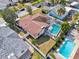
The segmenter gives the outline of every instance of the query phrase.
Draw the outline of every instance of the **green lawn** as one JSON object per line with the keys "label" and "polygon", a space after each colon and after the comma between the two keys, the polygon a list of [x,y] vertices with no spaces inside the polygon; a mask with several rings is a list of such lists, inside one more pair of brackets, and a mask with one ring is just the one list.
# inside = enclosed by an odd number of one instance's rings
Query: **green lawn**
{"label": "green lawn", "polygon": [[55,52],[51,51],[50,50],[49,55],[54,59],[56,59],[53,53]]}
{"label": "green lawn", "polygon": [[39,45],[51,39],[50,38],[49,36],[41,36],[41,37],[37,39],[31,38],[33,37],[30,38],[33,44],[35,44]]}
{"label": "green lawn", "polygon": [[32,11],[32,13],[33,15],[37,13],[41,13],[41,8],[39,8],[37,9]]}
{"label": "green lawn", "polygon": [[1,17],[2,17],[1,13],[0,16]]}
{"label": "green lawn", "polygon": [[40,0],[36,1],[31,3],[33,5],[34,5],[44,1],[45,0]]}
{"label": "green lawn", "polygon": [[2,17],[1,12],[0,13],[0,17]]}
{"label": "green lawn", "polygon": [[29,39],[32,43],[33,44],[37,46],[44,54],[47,54],[49,50],[53,47],[56,42],[48,36],[45,36],[43,35],[37,39],[33,39],[31,36]]}
{"label": "green lawn", "polygon": [[38,45],[39,45],[51,39],[50,38],[49,36],[41,36],[41,37],[37,39],[37,41]]}
{"label": "green lawn", "polygon": [[33,54],[33,55],[31,59],[44,59],[36,50]]}

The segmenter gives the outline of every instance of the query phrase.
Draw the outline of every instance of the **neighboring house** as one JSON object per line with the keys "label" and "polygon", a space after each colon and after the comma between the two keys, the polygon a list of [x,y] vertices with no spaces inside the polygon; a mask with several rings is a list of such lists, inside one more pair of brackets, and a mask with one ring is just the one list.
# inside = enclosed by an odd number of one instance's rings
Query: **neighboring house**
{"label": "neighboring house", "polygon": [[[18,2],[18,0],[0,0],[0,9],[5,9],[9,4]],[[12,1],[12,2],[11,3],[11,1]]]}
{"label": "neighboring house", "polygon": [[55,5],[57,6],[51,7],[51,10],[48,14],[48,16],[51,16],[56,18],[62,20],[68,15],[68,11],[65,9],[63,5],[59,4]]}
{"label": "neighboring house", "polygon": [[28,14],[27,9],[25,8],[24,8],[20,9],[20,10],[16,12],[16,15],[19,17],[21,17]]}
{"label": "neighboring house", "polygon": [[26,31],[34,38],[36,39],[37,38],[44,33],[45,29],[48,25],[47,20],[48,22],[49,17],[46,16],[38,13],[38,14],[26,16],[24,19],[20,20],[18,24],[19,24],[20,28],[21,27]]}
{"label": "neighboring house", "polygon": [[[23,8],[21,9],[15,13],[19,16],[17,17],[22,17],[29,14],[29,11],[28,13],[27,8]],[[33,6],[31,6],[32,10],[32,11],[37,9],[39,9]]]}
{"label": "neighboring house", "polygon": [[30,49],[32,48],[29,44],[24,42],[18,35],[18,34],[8,27],[4,26],[3,26],[1,27],[0,28],[0,59],[29,59],[30,58],[32,53],[31,53]]}
{"label": "neighboring house", "polygon": [[79,2],[73,1],[75,2],[73,2],[69,5],[74,8],[79,9]]}
{"label": "neighboring house", "polygon": [[37,4],[34,6],[38,8],[40,7],[45,6],[52,6],[52,4],[48,2],[42,2]]}

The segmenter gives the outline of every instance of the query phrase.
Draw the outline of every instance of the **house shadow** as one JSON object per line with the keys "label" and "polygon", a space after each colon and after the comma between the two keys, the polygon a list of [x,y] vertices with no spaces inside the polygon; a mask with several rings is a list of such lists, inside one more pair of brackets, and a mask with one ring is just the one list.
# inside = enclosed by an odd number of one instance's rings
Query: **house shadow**
{"label": "house shadow", "polygon": [[50,37],[46,35],[41,35],[37,40],[37,44],[39,45],[50,40]]}

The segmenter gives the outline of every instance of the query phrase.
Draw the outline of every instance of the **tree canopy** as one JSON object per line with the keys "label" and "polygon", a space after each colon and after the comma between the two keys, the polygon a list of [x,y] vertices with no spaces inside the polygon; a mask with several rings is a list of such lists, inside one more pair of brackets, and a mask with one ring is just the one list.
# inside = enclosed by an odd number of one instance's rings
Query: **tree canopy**
{"label": "tree canopy", "polygon": [[52,0],[50,1],[54,4],[61,4],[59,3],[64,4],[66,3],[66,0]]}
{"label": "tree canopy", "polygon": [[61,8],[57,10],[59,16],[60,14],[60,16],[64,14],[65,14],[65,10],[62,8]]}
{"label": "tree canopy", "polygon": [[31,6],[27,6],[27,11],[28,11],[31,16],[32,14],[32,10]]}
{"label": "tree canopy", "polygon": [[63,22],[61,25],[61,29],[64,34],[69,30],[71,26],[70,26],[68,22]]}
{"label": "tree canopy", "polygon": [[6,9],[2,11],[2,16],[6,22],[10,25],[14,25],[15,24],[15,20],[17,16],[13,11],[9,9]]}

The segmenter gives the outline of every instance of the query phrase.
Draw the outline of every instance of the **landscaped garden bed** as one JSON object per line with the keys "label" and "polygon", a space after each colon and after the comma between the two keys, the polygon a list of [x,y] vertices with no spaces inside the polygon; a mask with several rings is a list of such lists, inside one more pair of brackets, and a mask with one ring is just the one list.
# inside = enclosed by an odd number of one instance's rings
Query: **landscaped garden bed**
{"label": "landscaped garden bed", "polygon": [[56,59],[54,55],[54,52],[51,50],[49,53],[50,56],[54,59]]}

